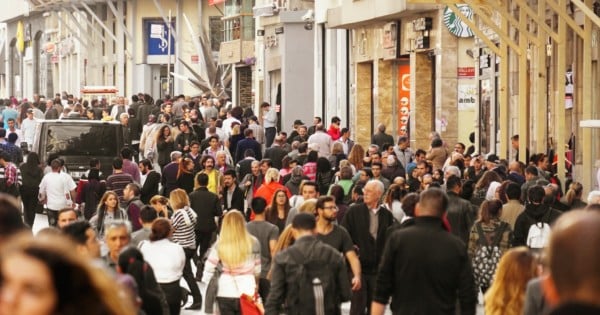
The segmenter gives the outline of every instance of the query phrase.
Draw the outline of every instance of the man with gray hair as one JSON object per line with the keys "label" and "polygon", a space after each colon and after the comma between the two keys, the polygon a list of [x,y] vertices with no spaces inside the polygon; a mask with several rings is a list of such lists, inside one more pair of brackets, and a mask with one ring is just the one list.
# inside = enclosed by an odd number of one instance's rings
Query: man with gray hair
{"label": "man with gray hair", "polygon": [[588,193],[587,202],[588,205],[593,204],[600,204],[600,190],[593,190],[595,191],[591,191]]}
{"label": "man with gray hair", "polygon": [[128,220],[112,220],[105,223],[104,226],[105,243],[107,247],[108,251],[102,258],[110,269],[117,271],[116,270],[119,255],[124,248],[129,245],[131,238],[131,226]]}
{"label": "man with gray hair", "polygon": [[313,145],[318,148],[319,156],[328,158],[331,153],[332,139],[330,135],[326,133],[323,124],[317,124],[314,134],[308,138],[309,149]]}
{"label": "man with gray hair", "polygon": [[383,123],[379,123],[377,127],[377,133],[373,134],[371,138],[371,142],[372,144],[376,144],[381,148],[386,143],[391,145],[394,143],[393,136],[386,134],[386,127]]}
{"label": "man with gray hair", "polygon": [[386,230],[393,225],[394,221],[392,213],[379,204],[379,202],[384,192],[384,187],[383,183],[377,180],[369,180],[363,189],[363,202],[353,204],[347,211],[343,218],[342,225],[349,233],[355,246],[360,249],[359,257],[361,268],[361,288],[353,293],[351,305],[350,314],[354,315],[363,314],[370,314],[370,308],[375,285],[377,269],[382,256],[385,243]]}

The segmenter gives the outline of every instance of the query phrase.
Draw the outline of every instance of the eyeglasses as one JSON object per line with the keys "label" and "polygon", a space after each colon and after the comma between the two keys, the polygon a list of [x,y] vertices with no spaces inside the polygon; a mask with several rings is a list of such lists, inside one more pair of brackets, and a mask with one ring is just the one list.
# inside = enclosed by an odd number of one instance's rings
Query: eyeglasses
{"label": "eyeglasses", "polygon": [[324,206],[323,209],[328,210],[336,211],[338,210],[337,206]]}

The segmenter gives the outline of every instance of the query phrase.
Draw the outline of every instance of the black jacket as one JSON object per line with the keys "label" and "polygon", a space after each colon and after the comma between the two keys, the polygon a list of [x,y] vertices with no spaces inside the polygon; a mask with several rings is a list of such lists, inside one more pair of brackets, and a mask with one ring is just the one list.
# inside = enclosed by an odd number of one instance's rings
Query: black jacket
{"label": "black jacket", "polygon": [[527,235],[532,224],[540,222],[551,224],[560,216],[561,212],[552,208],[545,204],[527,204],[524,210],[517,218],[515,222],[513,245],[514,247],[519,246],[526,246]]}
{"label": "black jacket", "polygon": [[461,315],[475,315],[477,298],[471,266],[464,243],[457,237],[446,231],[440,218],[430,217],[416,217],[413,224],[394,231],[387,242],[377,276],[372,300],[386,305],[392,295],[391,307],[393,314],[454,314],[458,299],[461,309]]}
{"label": "black jacket", "polygon": [[189,194],[190,203],[190,207],[196,212],[198,216],[195,229],[201,232],[213,232],[217,230],[217,226],[213,218],[222,216],[222,210],[220,205],[218,196],[210,191],[205,187],[201,187]]}
{"label": "black jacket", "polygon": [[300,250],[307,261],[318,261],[328,265],[333,275],[332,279],[335,279],[334,292],[323,292],[326,296],[330,294],[337,294],[336,301],[336,305],[326,305],[325,314],[337,315],[341,313],[340,307],[341,303],[350,300],[351,294],[350,282],[346,268],[344,259],[336,249],[319,241],[316,236],[302,236],[289,248],[276,255],[272,263],[272,275],[270,291],[265,306],[265,315],[276,315],[281,313],[281,306],[286,300],[288,309],[286,314],[294,315],[297,314],[297,307],[292,306],[290,301],[296,301],[295,296],[291,296],[293,290],[287,289],[292,286],[297,286],[300,279],[298,270],[299,266],[289,251],[292,247]]}
{"label": "black jacket", "polygon": [[359,259],[361,264],[362,273],[374,275],[377,271],[378,266],[382,255],[386,237],[386,230],[393,224],[394,220],[392,213],[388,210],[380,206],[378,213],[378,224],[377,239],[374,239],[369,232],[370,216],[368,207],[363,203],[358,203],[350,206],[343,219],[342,225],[349,233],[354,243],[358,248]]}
{"label": "black jacket", "polygon": [[227,197],[227,187],[223,187],[222,195],[223,201],[223,209],[226,210],[231,210],[233,209],[238,210],[243,213],[245,212],[244,205],[245,198],[244,193],[244,191],[238,186],[240,185],[236,185],[232,195],[231,202],[231,204],[228,204]]}
{"label": "black jacket", "polygon": [[475,219],[474,216],[476,209],[472,204],[472,203],[462,198],[452,191],[448,191],[447,194],[448,198],[447,219],[450,224],[452,234],[456,235],[458,237],[466,244],[468,244],[471,228]]}
{"label": "black jacket", "polygon": [[281,169],[282,167],[282,160],[287,154],[288,153],[282,146],[278,145],[274,145],[265,150],[264,158],[268,158],[272,161],[272,165],[274,168]]}
{"label": "black jacket", "polygon": [[255,156],[254,156],[256,160],[262,160],[262,149],[260,144],[255,139],[251,138],[245,138],[237,142],[236,152],[231,152],[234,156],[234,162],[241,161],[244,157],[244,153],[248,148],[254,151]]}
{"label": "black jacket", "polygon": [[161,175],[155,171],[151,171],[147,173],[145,182],[141,188],[141,193],[140,198],[145,204],[149,204],[150,199],[154,196],[158,194],[158,190],[161,179]]}

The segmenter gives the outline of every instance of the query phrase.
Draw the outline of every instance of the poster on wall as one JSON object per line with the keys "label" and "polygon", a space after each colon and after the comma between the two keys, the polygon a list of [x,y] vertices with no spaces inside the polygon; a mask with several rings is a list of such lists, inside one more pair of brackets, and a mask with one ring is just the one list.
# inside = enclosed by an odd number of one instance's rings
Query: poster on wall
{"label": "poster on wall", "polygon": [[476,105],[477,95],[477,86],[474,84],[458,84],[458,111],[465,110],[474,110]]}
{"label": "poster on wall", "polygon": [[410,113],[411,109],[410,96],[410,66],[408,62],[398,65],[398,80],[399,84],[398,93],[399,106],[398,115],[398,136],[403,136],[410,137]]}

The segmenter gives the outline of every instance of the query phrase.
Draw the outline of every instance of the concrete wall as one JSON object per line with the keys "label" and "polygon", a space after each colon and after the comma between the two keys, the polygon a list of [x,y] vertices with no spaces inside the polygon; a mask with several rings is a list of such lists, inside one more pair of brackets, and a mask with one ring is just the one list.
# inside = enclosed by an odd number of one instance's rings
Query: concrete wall
{"label": "concrete wall", "polygon": [[282,75],[281,79],[282,85],[282,108],[281,125],[284,130],[289,130],[289,126],[292,126],[294,120],[299,119],[305,122],[312,122],[312,106],[314,90],[313,82],[314,76],[314,50],[313,31],[304,30],[304,23],[288,23],[284,25],[284,32],[285,36],[280,36],[280,44],[282,51],[281,62],[282,60]]}

